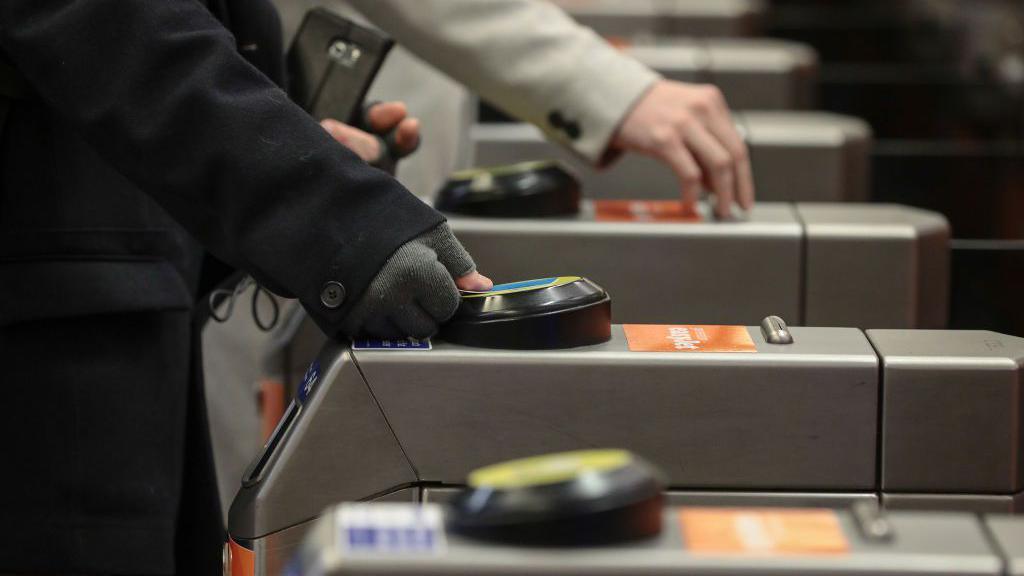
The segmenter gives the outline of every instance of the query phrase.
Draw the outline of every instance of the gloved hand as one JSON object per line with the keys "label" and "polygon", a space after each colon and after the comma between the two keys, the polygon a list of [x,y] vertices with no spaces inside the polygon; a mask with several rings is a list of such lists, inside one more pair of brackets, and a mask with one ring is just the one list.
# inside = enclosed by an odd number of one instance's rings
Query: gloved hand
{"label": "gloved hand", "polygon": [[460,302],[459,289],[482,291],[488,290],[494,285],[489,279],[475,271],[475,263],[452,233],[447,223],[442,223],[432,230],[402,245],[383,266],[342,324],[342,332],[349,337],[368,336],[383,338],[415,337],[424,338],[436,333],[440,324],[449,319],[455,312]]}

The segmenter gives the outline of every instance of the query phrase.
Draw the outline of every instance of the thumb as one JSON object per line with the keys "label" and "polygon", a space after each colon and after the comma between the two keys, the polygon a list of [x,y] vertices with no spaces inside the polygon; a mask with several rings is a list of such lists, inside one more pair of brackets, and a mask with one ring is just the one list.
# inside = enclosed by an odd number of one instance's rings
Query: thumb
{"label": "thumb", "polygon": [[351,150],[366,162],[372,162],[380,158],[382,150],[379,139],[372,135],[353,127],[331,119],[324,119],[319,124],[338,142]]}
{"label": "thumb", "polygon": [[490,290],[493,286],[493,282],[487,277],[474,270],[466,275],[460,277],[455,280],[456,286],[461,290],[465,291],[482,292]]}

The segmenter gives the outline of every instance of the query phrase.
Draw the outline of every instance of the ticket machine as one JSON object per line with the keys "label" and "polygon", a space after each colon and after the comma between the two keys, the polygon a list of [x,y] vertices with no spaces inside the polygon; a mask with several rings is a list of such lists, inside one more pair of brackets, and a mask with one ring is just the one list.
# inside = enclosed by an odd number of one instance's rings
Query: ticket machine
{"label": "ticket machine", "polygon": [[[1024,468],[1022,464],[1024,339],[982,331],[868,330],[787,326],[780,318],[768,318],[759,326],[633,324],[608,326],[606,342],[561,349],[529,349],[547,344],[542,333],[517,332],[514,348],[472,346],[473,341],[328,342],[308,369],[296,399],[259,457],[254,461],[231,508],[229,530],[234,542],[253,552],[258,573],[276,573],[328,504],[355,500],[442,501],[451,497],[471,470],[500,459],[599,446],[626,447],[664,470],[667,502],[674,505],[843,506],[859,501],[878,501],[887,508],[963,509],[979,512],[1014,512],[1024,507]],[[497,288],[500,297],[533,292],[533,302],[560,301],[559,290],[586,279],[560,276],[522,288]],[[488,318],[496,323],[517,321],[514,314]],[[596,315],[603,306],[597,298],[588,304]]]}

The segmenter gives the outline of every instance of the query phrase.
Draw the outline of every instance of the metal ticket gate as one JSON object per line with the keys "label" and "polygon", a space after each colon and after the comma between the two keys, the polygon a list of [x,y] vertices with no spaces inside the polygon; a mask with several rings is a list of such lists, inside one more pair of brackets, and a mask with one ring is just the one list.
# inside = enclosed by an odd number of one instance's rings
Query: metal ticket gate
{"label": "metal ticket gate", "polygon": [[650,36],[675,36],[724,37],[756,35],[761,29],[767,7],[762,0],[630,0],[626,2],[619,0],[555,0],[558,4],[583,25],[590,27],[600,34],[615,37]]}
{"label": "metal ticket gate", "polygon": [[943,328],[947,320],[949,273],[949,225],[936,213],[898,205],[758,203],[744,222],[717,222],[705,215],[690,221],[658,220],[658,202],[584,202],[580,215],[564,218],[530,219],[449,216],[450,226],[484,271],[498,281],[556,275],[570,269],[599,283],[612,294],[614,322],[756,323],[770,310],[799,325],[875,328]]}
{"label": "metal ticket gate", "polygon": [[[726,574],[739,576],[772,574],[857,576],[932,575],[938,576],[1017,575],[1024,573],[1024,519],[995,516],[983,518],[968,514],[929,514],[902,512],[866,517],[855,510],[804,510],[694,509],[666,507],[662,513],[662,533],[640,541],[594,547],[533,547],[474,540],[446,528],[447,509],[428,506],[415,511],[410,503],[404,506],[342,505],[328,511],[305,542],[294,568],[295,575],[358,576],[383,573],[400,575],[439,576],[468,573],[486,576],[622,574],[695,576]],[[385,546],[350,546],[345,538],[357,530],[370,531],[392,525],[410,526],[420,538],[390,549]],[[796,529],[799,522],[811,523],[819,529],[811,535]],[[885,537],[876,536],[878,527],[884,527]]]}
{"label": "metal ticket gate", "polygon": [[[867,200],[869,191],[871,131],[867,124],[857,118],[821,112],[775,111],[735,112],[734,117],[749,146],[758,198],[762,201],[813,201],[830,202]],[[598,171],[560,147],[545,140],[540,130],[528,124],[487,123],[474,125],[470,131],[473,166],[492,166],[539,159],[558,159],[572,168],[581,178],[585,194],[593,198],[678,198],[680,194],[679,182],[669,168],[652,159],[634,154],[625,156],[608,169]]]}
{"label": "metal ticket gate", "polygon": [[436,341],[430,350],[352,350],[347,343],[328,342],[308,371],[300,392],[268,444],[247,473],[230,512],[229,531],[234,541],[253,554],[257,574],[276,574],[326,505],[349,500],[394,499],[409,501],[444,499],[446,489],[460,484],[470,470],[498,460],[593,446],[619,446],[637,453],[666,472],[671,503],[840,506],[863,499],[879,499],[887,508],[921,507],[964,509],[980,512],[1013,512],[1024,508],[1024,423],[1024,339],[986,332],[793,327],[791,344],[769,344],[758,327],[615,325],[607,343],[566,350],[518,351],[474,348]]}
{"label": "metal ticket gate", "polygon": [[687,39],[673,38],[642,41],[624,45],[623,51],[671,80],[714,84],[720,88],[731,108],[741,110],[809,109],[815,106],[818,78],[818,61],[816,53],[810,46],[793,42],[773,39]]}

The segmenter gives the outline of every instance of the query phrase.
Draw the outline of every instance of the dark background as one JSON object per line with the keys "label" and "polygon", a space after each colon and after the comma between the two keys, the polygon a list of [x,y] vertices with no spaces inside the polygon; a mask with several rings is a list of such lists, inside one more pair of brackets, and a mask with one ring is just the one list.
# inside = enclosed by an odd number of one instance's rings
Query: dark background
{"label": "dark background", "polygon": [[1024,336],[1024,0],[772,0],[763,35],[803,41],[817,48],[821,61],[819,108],[866,118],[874,130],[876,142],[873,154],[872,201],[914,205],[943,213],[951,223],[953,232],[951,328],[990,329]]}

